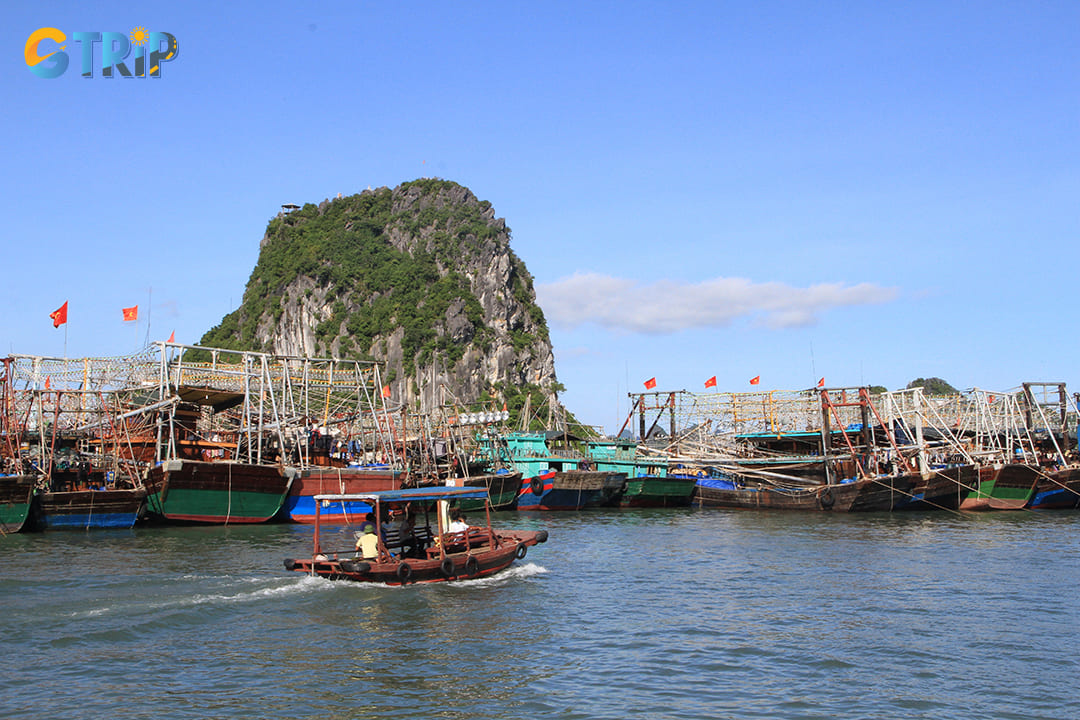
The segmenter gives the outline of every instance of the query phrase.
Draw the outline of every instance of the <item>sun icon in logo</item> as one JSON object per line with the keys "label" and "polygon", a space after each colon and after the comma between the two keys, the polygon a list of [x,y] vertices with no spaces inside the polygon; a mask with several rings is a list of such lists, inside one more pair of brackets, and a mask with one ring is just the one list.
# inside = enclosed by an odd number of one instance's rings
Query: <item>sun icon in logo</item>
{"label": "sun icon in logo", "polygon": [[144,46],[148,40],[148,34],[144,27],[139,26],[133,29],[130,34],[130,39],[133,44],[139,46]]}

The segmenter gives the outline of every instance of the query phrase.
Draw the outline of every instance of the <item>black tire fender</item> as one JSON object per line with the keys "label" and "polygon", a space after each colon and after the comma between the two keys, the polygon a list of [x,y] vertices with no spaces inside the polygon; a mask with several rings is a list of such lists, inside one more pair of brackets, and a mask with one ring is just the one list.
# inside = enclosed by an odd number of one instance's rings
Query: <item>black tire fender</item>
{"label": "black tire fender", "polygon": [[479,563],[475,556],[470,556],[466,559],[465,566],[465,571],[468,576],[473,577],[479,573]]}
{"label": "black tire fender", "polygon": [[370,569],[370,565],[369,563],[357,560],[344,560],[340,562],[341,569],[350,573],[367,573]]}
{"label": "black tire fender", "polygon": [[523,543],[519,543],[516,548],[515,554],[517,559],[522,559],[526,557],[527,551],[527,546]]}
{"label": "black tire fender", "polygon": [[451,577],[454,573],[455,567],[452,558],[448,557],[444,557],[440,564],[440,570],[444,576]]}
{"label": "black tire fender", "polygon": [[827,486],[819,492],[818,499],[820,504],[823,509],[829,509],[835,504],[835,495],[833,489]]}
{"label": "black tire fender", "polygon": [[548,532],[545,530],[541,530],[537,535],[537,540],[536,538],[537,543],[543,543],[547,541],[548,537]]}
{"label": "black tire fender", "polygon": [[291,571],[295,570],[297,563],[296,559],[286,558],[284,561],[284,566],[286,570]]}
{"label": "black tire fender", "polygon": [[398,566],[396,572],[398,579],[404,584],[408,582],[412,577],[413,571],[410,565],[406,562],[401,562]]}
{"label": "black tire fender", "polygon": [[530,490],[534,495],[539,496],[543,494],[544,483],[542,479],[538,476],[534,477],[530,480]]}

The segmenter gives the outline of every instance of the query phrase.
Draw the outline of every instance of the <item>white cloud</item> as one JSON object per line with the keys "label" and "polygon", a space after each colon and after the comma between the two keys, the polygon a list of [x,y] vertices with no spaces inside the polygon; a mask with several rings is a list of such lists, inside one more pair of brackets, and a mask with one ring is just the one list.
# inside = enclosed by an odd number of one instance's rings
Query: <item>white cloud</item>
{"label": "white cloud", "polygon": [[551,324],[573,327],[591,322],[610,329],[651,334],[666,334],[690,328],[723,327],[740,318],[754,318],[770,328],[785,328],[807,326],[817,322],[818,315],[832,308],[887,303],[897,298],[897,289],[862,283],[854,285],[826,283],[800,288],[777,282],[755,283],[743,278],[718,278],[694,284],[663,280],[650,284],[593,273],[581,273],[550,283],[536,285],[538,301]]}

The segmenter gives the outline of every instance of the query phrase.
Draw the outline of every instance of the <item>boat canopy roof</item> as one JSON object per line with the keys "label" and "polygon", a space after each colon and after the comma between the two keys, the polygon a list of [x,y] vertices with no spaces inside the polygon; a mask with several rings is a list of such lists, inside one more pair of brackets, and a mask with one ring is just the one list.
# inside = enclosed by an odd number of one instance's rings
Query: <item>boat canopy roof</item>
{"label": "boat canopy roof", "polygon": [[216,412],[231,408],[243,404],[245,393],[219,389],[183,385],[176,388],[176,392],[183,401],[205,406],[212,406]]}
{"label": "boat canopy roof", "polygon": [[408,488],[396,490],[374,491],[364,493],[342,494],[325,494],[315,495],[313,499],[317,502],[325,500],[330,501],[345,501],[358,500],[362,501],[395,502],[428,501],[462,499],[484,499],[488,497],[487,487],[457,487],[442,486],[438,487]]}

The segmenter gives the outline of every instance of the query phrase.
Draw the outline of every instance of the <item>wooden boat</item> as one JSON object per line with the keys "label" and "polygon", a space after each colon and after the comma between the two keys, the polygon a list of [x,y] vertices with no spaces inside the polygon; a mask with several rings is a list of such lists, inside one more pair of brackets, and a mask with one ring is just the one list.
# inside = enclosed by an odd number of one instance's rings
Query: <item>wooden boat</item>
{"label": "wooden boat", "polygon": [[37,475],[0,475],[0,535],[18,532],[24,528],[28,529],[32,522],[32,511],[34,504],[34,493],[37,481]]}
{"label": "wooden boat", "polygon": [[978,484],[960,504],[960,509],[968,511],[1003,510],[1016,510],[1025,508],[1035,495],[1036,487],[1041,475],[1037,467],[1024,464],[1006,464],[980,467]]}
{"label": "wooden boat", "polygon": [[44,529],[131,528],[142,516],[147,495],[146,488],[102,488],[100,489],[72,490],[40,493],[40,498],[39,526]]}
{"label": "wooden boat", "polygon": [[1052,470],[1043,470],[1041,476],[1036,484],[1035,492],[1030,501],[1028,507],[1032,509],[1075,509],[1080,507],[1080,468],[1074,466]]}
{"label": "wooden boat", "polygon": [[269,465],[256,465],[225,461],[214,462],[187,460],[170,460],[152,467],[145,482],[148,490],[147,506],[150,513],[158,518],[178,522],[217,524],[256,523],[269,521],[281,510],[295,474],[295,469]]}
{"label": "wooden boat", "polygon": [[690,505],[696,483],[694,479],[668,475],[659,475],[644,474],[627,477],[625,489],[618,504],[622,507],[684,507]]}
{"label": "wooden boat", "polygon": [[[483,487],[487,489],[489,502],[493,510],[512,510],[516,508],[522,485],[522,473],[515,472],[499,472],[475,476],[463,479],[466,487]],[[479,499],[461,499],[458,506],[465,510],[482,510],[485,502]]]}
{"label": "wooden boat", "polygon": [[145,515],[145,501],[147,493],[138,477],[120,476],[114,471],[108,471],[79,455],[68,455],[51,469],[46,487],[38,495],[38,510],[35,525],[42,529],[130,528]]}
{"label": "wooden boat", "polygon": [[737,509],[760,509],[840,512],[879,510],[889,510],[887,500],[894,494],[891,487],[880,484],[876,477],[835,484],[822,484],[804,487],[783,487],[759,481],[742,481],[709,477],[698,480],[693,501],[695,506]]}
{"label": "wooden boat", "polygon": [[976,465],[964,464],[945,467],[933,467],[915,484],[911,497],[899,498],[892,509],[896,511],[913,510],[957,510],[963,500],[978,484],[979,469]]}
{"label": "wooden boat", "polygon": [[570,445],[579,439],[563,431],[519,432],[509,433],[502,437],[513,465],[521,472],[524,479],[517,500],[517,509],[522,510],[573,510],[617,504],[625,487],[626,477],[624,473],[596,469],[591,461]]}
{"label": "wooden boat", "polygon": [[302,470],[293,481],[286,499],[283,511],[290,521],[307,524],[313,524],[318,514],[323,524],[339,523],[350,524],[373,510],[365,501],[340,501],[324,504],[317,509],[314,496],[330,494],[354,494],[377,491],[401,489],[402,483],[402,473],[387,466],[355,467],[313,467]]}
{"label": "wooden boat", "polygon": [[646,459],[638,457],[637,442],[627,439],[588,440],[587,445],[590,457],[597,470],[617,472],[625,475],[626,480],[618,502],[620,507],[680,507],[690,505],[696,479],[669,472],[667,460]]}
{"label": "wooden boat", "polygon": [[[377,549],[373,557],[357,557],[358,551],[351,549],[331,550],[321,547],[320,518],[316,517],[313,552],[311,558],[286,558],[285,569],[329,579],[395,585],[455,581],[489,576],[508,568],[515,559],[525,558],[528,547],[547,541],[547,531],[495,531],[490,524],[490,513],[486,512],[486,524],[461,533],[448,533],[446,511],[450,503],[466,499],[485,500],[487,495],[485,488],[443,486],[345,495],[333,494],[315,496],[316,508],[324,501],[331,503],[361,501],[372,505],[376,523]],[[414,518],[423,513],[424,523],[415,528],[410,538],[401,537],[400,531],[384,534],[381,519],[388,509],[408,507]]]}
{"label": "wooden boat", "polygon": [[546,510],[575,510],[591,507],[602,507],[617,504],[627,482],[625,474],[606,471],[572,470],[560,471],[552,469],[531,478],[528,484],[524,483],[517,499],[517,509],[523,511]]}
{"label": "wooden boat", "polygon": [[[882,512],[911,509],[948,508],[946,493],[956,493],[957,484],[966,471],[956,467],[925,478],[919,473],[911,472],[863,477],[830,484],[825,483],[802,486],[775,484],[759,478],[746,478],[733,473],[725,476],[715,473],[699,478],[695,489],[694,506],[739,509],[762,509],[843,512]],[[967,474],[974,478],[974,469],[968,469]]]}

